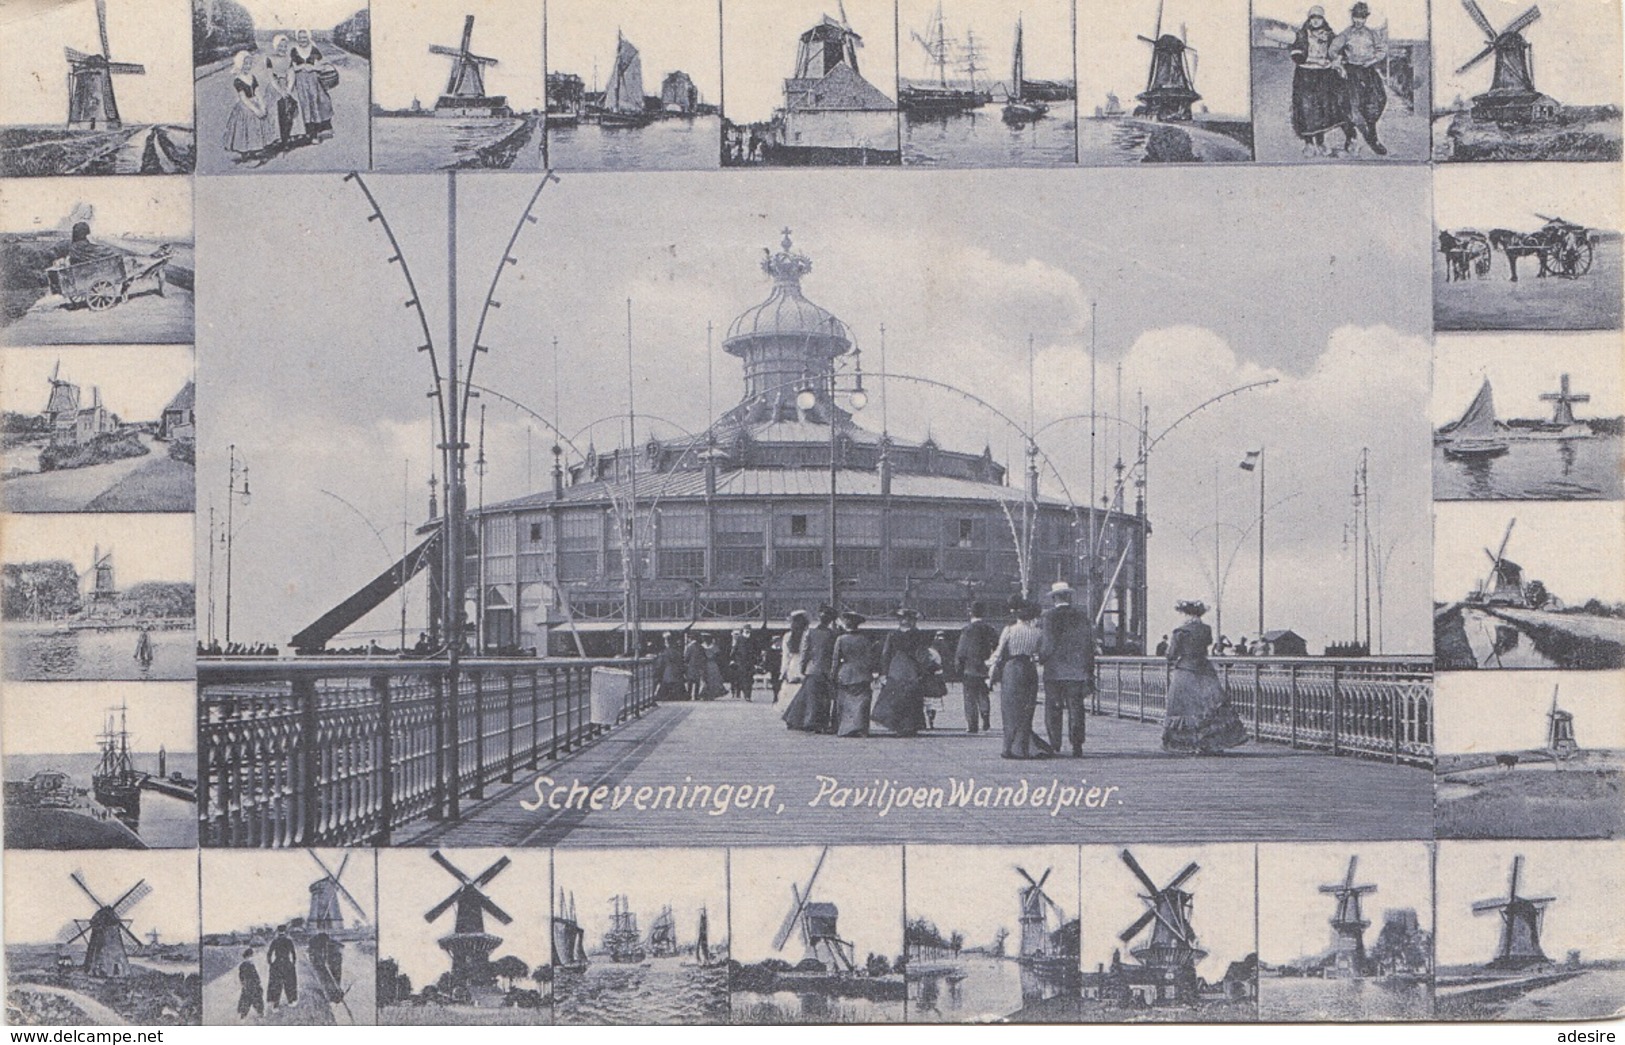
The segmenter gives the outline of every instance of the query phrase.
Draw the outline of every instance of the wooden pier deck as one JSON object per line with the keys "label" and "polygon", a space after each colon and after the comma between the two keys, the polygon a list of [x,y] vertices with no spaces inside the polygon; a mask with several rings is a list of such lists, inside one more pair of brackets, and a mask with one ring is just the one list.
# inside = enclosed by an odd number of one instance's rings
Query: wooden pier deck
{"label": "wooden pier deck", "polygon": [[[1254,742],[1212,759],[1170,755],[1161,751],[1159,726],[1092,715],[1083,759],[1002,760],[999,734],[964,734],[957,692],[952,692],[935,731],[913,738],[846,739],[788,731],[768,700],[663,704],[583,750],[470,805],[456,823],[420,821],[395,832],[394,845],[443,847],[602,846],[1005,843],[1407,839],[1432,837],[1433,775],[1424,769]],[[693,793],[697,786],[733,785],[734,802],[724,813]],[[899,808],[900,788],[926,789],[925,808]],[[832,807],[831,783],[851,790],[845,807]],[[952,802],[954,782],[971,789],[968,805]],[[586,808],[596,793],[601,809]]]}

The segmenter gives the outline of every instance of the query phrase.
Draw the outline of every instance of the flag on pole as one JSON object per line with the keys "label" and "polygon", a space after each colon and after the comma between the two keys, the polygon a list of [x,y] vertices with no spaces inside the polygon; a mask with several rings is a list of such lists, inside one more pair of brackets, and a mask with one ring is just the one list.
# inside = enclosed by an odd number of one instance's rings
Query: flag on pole
{"label": "flag on pole", "polygon": [[1257,467],[1258,460],[1262,454],[1262,450],[1256,451],[1247,451],[1239,466],[1243,470],[1251,472]]}

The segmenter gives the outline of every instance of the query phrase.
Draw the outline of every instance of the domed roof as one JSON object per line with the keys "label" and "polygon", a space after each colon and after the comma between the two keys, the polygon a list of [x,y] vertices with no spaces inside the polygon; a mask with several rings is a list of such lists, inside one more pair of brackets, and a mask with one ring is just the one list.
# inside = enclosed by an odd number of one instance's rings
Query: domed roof
{"label": "domed roof", "polygon": [[803,295],[800,284],[801,277],[812,270],[811,258],[792,251],[790,232],[786,228],[779,253],[766,256],[761,266],[773,279],[773,289],[766,300],[741,314],[730,327],[724,342],[725,349],[738,339],[785,335],[803,337],[833,338],[841,343],[831,354],[842,355],[850,345],[850,334],[845,324],[831,312],[811,302]]}

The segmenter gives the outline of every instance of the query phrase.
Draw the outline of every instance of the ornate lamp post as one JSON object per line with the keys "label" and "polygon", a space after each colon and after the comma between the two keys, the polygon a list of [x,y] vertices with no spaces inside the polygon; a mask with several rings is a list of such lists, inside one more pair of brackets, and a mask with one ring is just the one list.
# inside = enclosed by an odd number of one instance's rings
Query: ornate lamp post
{"label": "ornate lamp post", "polygon": [[[837,397],[843,377],[838,360],[832,360],[823,388],[816,388],[810,383],[798,391],[796,404],[804,414],[816,409],[822,392],[828,406],[829,448],[829,482],[828,523],[826,537],[826,554],[829,579],[828,600],[831,607],[838,608],[839,574],[836,562],[839,458]],[[864,388],[861,361],[861,349],[854,348],[852,352],[851,386],[847,393],[849,402],[855,411],[862,411],[868,404],[868,394]]]}

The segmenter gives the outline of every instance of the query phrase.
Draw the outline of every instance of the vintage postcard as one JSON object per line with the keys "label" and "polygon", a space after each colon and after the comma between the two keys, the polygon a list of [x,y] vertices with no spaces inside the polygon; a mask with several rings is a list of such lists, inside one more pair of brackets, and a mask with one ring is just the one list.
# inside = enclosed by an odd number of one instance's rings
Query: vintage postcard
{"label": "vintage postcard", "polygon": [[1617,917],[1625,762],[1625,432],[1619,0],[1030,0],[1019,8],[986,0],[13,0],[0,11],[0,633],[7,1022],[33,1025],[450,1027],[1284,1023],[1594,1020],[1625,1014]]}

